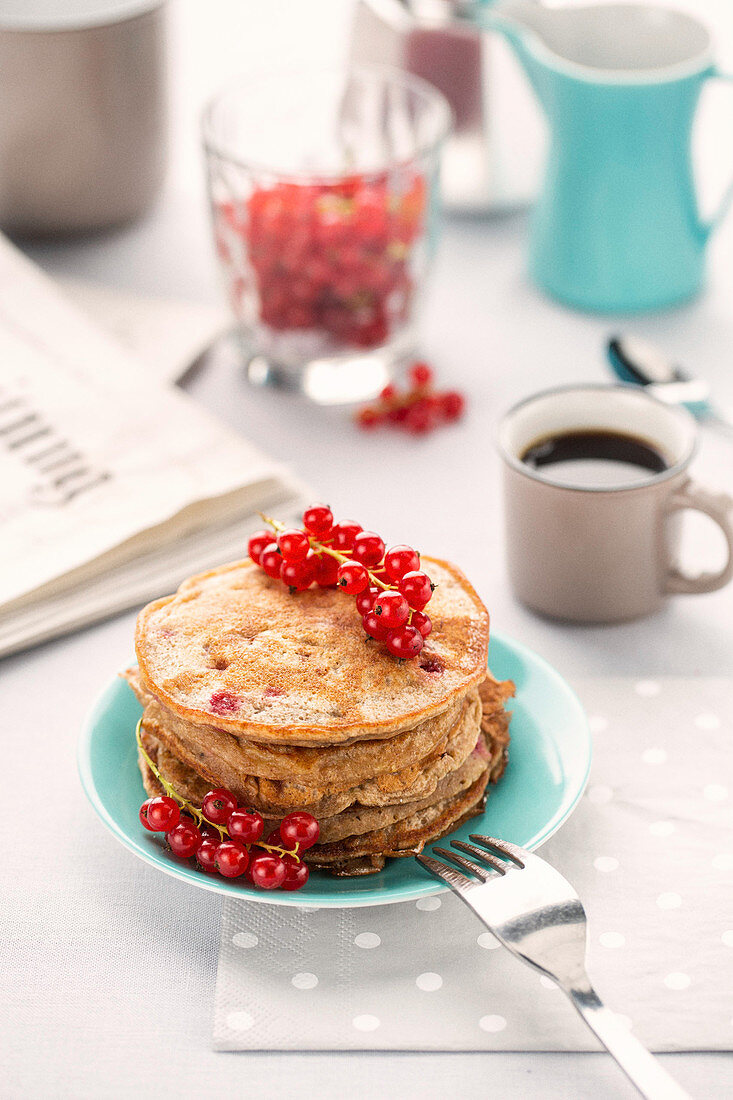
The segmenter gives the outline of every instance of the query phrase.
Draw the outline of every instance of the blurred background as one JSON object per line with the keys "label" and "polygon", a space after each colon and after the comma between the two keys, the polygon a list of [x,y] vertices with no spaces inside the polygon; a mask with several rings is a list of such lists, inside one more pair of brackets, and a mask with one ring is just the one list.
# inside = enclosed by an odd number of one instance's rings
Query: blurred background
{"label": "blurred background", "polygon": [[[247,387],[236,355],[212,353],[182,383],[189,393],[235,431],[278,460],[297,466],[298,474],[337,510],[381,531],[389,543],[413,532],[427,552],[458,560],[480,589],[496,624],[510,624],[513,631],[541,649],[557,645],[582,667],[623,665],[629,634],[642,642],[646,625],[583,630],[583,643],[573,632],[534,618],[512,599],[504,575],[498,462],[493,443],[496,421],[510,403],[545,385],[611,379],[604,351],[608,336],[621,329],[654,341],[673,359],[710,382],[720,402],[733,404],[731,288],[733,284],[733,218],[729,218],[711,240],[704,293],[680,306],[629,318],[574,311],[545,296],[527,277],[528,195],[536,188],[536,169],[543,156],[544,128],[524,76],[504,41],[493,42],[492,105],[511,171],[517,173],[516,209],[509,190],[503,211],[469,215],[446,212],[420,330],[419,351],[435,366],[442,384],[466,393],[469,411],[461,424],[416,440],[393,433],[360,433],[344,410],[316,406],[295,395]],[[185,324],[186,306],[211,308],[211,325],[228,323],[225,291],[212,241],[200,131],[203,105],[232,77],[273,67],[338,64],[349,55],[355,5],[348,0],[243,0],[171,0],[168,6],[169,149],[163,189],[145,213],[133,222],[84,236],[50,239],[15,236],[16,243],[51,276],[181,302],[180,325]],[[724,81],[706,84],[694,129],[695,169],[703,210],[713,211],[733,174],[733,94]],[[729,667],[729,643],[709,612],[730,598],[725,594],[684,601],[662,613],[679,631],[661,631],[647,657],[652,665],[680,672],[689,659],[680,650],[678,633],[699,635],[710,671]],[[724,0],[702,0],[678,5],[709,25],[719,66],[733,68],[733,8]],[[729,443],[705,431],[697,470],[704,481],[723,487],[729,480]],[[701,566],[719,566],[722,540],[701,521],[695,549]],[[602,651],[592,644],[603,635]],[[169,330],[174,340],[175,312]]]}

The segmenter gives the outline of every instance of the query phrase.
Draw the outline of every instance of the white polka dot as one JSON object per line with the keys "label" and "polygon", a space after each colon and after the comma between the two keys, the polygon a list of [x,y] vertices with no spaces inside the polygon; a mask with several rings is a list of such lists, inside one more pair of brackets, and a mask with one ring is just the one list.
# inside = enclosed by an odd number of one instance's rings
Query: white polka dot
{"label": "white polka dot", "polygon": [[477,938],[477,944],[484,949],[491,950],[501,947],[500,941],[490,932],[483,932]]}
{"label": "white polka dot", "polygon": [[619,861],[615,857],[605,856],[599,856],[594,861],[594,866],[596,870],[603,872],[611,872],[617,869],[619,865]]}
{"label": "white polka dot", "polygon": [[479,1019],[479,1026],[484,1032],[496,1033],[505,1029],[507,1025],[507,1021],[503,1016],[497,1015],[485,1015]]}
{"label": "white polka dot", "polygon": [[652,765],[657,765],[665,763],[668,757],[666,750],[657,747],[646,749],[642,755],[642,761],[647,764]]}
{"label": "white polka dot", "polygon": [[354,1028],[360,1031],[367,1032],[376,1030],[380,1025],[380,1020],[375,1016],[366,1014],[355,1017],[352,1022]]}
{"label": "white polka dot", "polygon": [[316,905],[300,905],[296,907],[298,911],[303,914],[307,914],[320,911],[321,907]]}
{"label": "white polka dot", "polygon": [[706,731],[711,731],[719,729],[721,725],[721,720],[716,714],[709,712],[705,712],[695,716],[694,723],[697,728]]}
{"label": "white polka dot", "polygon": [[360,948],[369,949],[378,947],[381,943],[381,939],[379,935],[369,932],[365,932],[357,935],[354,940],[354,944]]}
{"label": "white polka dot", "polygon": [[441,899],[433,896],[417,899],[416,906],[417,909],[423,911],[433,911],[439,909],[441,906]]}
{"label": "white polka dot", "polygon": [[229,1028],[236,1031],[244,1031],[250,1029],[254,1023],[254,1017],[249,1013],[245,1011],[232,1011],[227,1016],[226,1021]]}
{"label": "white polka dot", "polygon": [[599,942],[603,947],[610,948],[616,948],[624,946],[625,942],[625,938],[621,933],[615,932],[604,932],[599,937]]}
{"label": "white polka dot", "polygon": [[727,930],[722,933],[721,940],[724,945],[728,947],[733,947],[733,930]]}
{"label": "white polka dot", "polygon": [[590,730],[594,733],[600,733],[605,731],[609,725],[608,720],[605,716],[599,715],[593,715],[589,717],[588,723]]}
{"label": "white polka dot", "polygon": [[656,905],[661,909],[668,910],[678,908],[681,906],[682,902],[680,895],[674,892],[664,892],[657,897]]}
{"label": "white polka dot", "polygon": [[302,972],[294,975],[292,979],[292,984],[296,989],[305,990],[309,990],[316,987],[318,984],[318,979],[315,974],[308,972]]}
{"label": "white polka dot", "polygon": [[587,795],[589,801],[594,804],[599,805],[610,802],[613,796],[613,791],[609,786],[601,785],[595,785],[588,788]]}
{"label": "white polka dot", "polygon": [[718,870],[733,870],[733,853],[723,852],[715,855],[712,860],[712,866]]}
{"label": "white polka dot", "polygon": [[258,937],[254,933],[246,932],[238,932],[232,938],[232,943],[238,947],[247,949],[257,946],[258,942]]}
{"label": "white polka dot", "polygon": [[544,988],[552,990],[556,990],[559,988],[557,984],[545,975],[540,976],[540,983]]}
{"label": "white polka dot", "polygon": [[629,1031],[633,1027],[633,1023],[632,1019],[628,1016],[623,1014],[618,1013],[614,1013],[615,1018],[620,1025]]}
{"label": "white polka dot", "polygon": [[652,697],[658,695],[660,691],[660,685],[657,681],[651,680],[641,680],[636,683],[635,688],[637,694],[643,697]]}
{"label": "white polka dot", "polygon": [[442,977],[436,973],[432,972],[425,972],[418,976],[415,983],[418,989],[427,992],[435,991],[441,988],[443,983]]}
{"label": "white polka dot", "polygon": [[665,977],[664,982],[665,986],[669,989],[679,991],[687,989],[691,985],[691,980],[689,976],[680,972],[672,972]]}
{"label": "white polka dot", "polygon": [[673,834],[675,830],[675,826],[671,821],[661,820],[651,824],[649,827],[649,831],[653,836],[660,837],[667,837]]}
{"label": "white polka dot", "polygon": [[725,786],[718,784],[708,784],[703,790],[704,798],[709,801],[716,802],[721,802],[726,800],[728,796],[728,790]]}

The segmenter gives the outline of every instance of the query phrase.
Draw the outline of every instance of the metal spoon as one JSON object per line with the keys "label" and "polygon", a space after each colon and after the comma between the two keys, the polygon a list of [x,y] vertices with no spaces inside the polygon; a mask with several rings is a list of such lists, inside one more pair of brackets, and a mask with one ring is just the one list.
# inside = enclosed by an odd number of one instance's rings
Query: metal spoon
{"label": "metal spoon", "polygon": [[607,354],[612,370],[621,380],[645,387],[650,394],[667,403],[686,405],[697,418],[733,433],[733,421],[711,403],[709,384],[701,379],[692,378],[678,367],[656,346],[637,338],[615,336],[608,341]]}

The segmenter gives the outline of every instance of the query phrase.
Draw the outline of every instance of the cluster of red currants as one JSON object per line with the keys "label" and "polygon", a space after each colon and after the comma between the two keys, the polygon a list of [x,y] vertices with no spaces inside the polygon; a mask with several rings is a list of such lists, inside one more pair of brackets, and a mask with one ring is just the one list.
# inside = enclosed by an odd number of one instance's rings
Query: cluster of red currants
{"label": "cluster of red currants", "polygon": [[168,794],[147,799],[140,808],[139,817],[144,827],[152,832],[164,832],[171,851],[180,858],[195,858],[199,868],[205,872],[231,878],[243,876],[257,888],[269,890],[279,888],[288,891],[300,890],[308,881],[309,873],[307,865],[299,859],[299,853],[316,843],[319,836],[318,822],[306,811],[296,811],[286,816],[278,827],[262,842],[264,820],[257,811],[241,809],[232,793],[223,787],[207,792],[200,811],[178,795],[161,779]]}
{"label": "cluster of red currants", "polygon": [[391,426],[411,434],[425,434],[433,430],[441,424],[455,421],[461,418],[465,410],[465,397],[457,391],[436,391],[433,387],[434,376],[431,368],[425,362],[419,361],[412,364],[408,373],[410,388],[402,393],[392,384],[385,387],[380,394],[377,404],[364,407],[356,415],[357,424],[364,430],[371,430],[383,425]]}
{"label": "cluster of red currants", "polygon": [[248,553],[267,575],[288,585],[292,592],[305,590],[314,583],[323,588],[337,587],[355,597],[366,635],[384,642],[391,655],[401,659],[417,658],[432,628],[431,620],[424,610],[431,599],[434,587],[428,575],[420,569],[420,555],[408,545],[399,545],[386,549],[383,539],[374,532],[363,530],[359,524],[351,521],[336,523],[328,505],[315,504],[303,513],[303,528],[286,528],[278,522],[265,517],[275,531],[259,530],[249,540]]}
{"label": "cluster of red currants", "polygon": [[[276,330],[321,329],[344,343],[372,348],[386,341],[394,324],[407,318],[412,298],[411,249],[423,232],[426,187],[422,176],[414,176],[397,191],[386,177],[368,179],[355,175],[334,183],[279,183],[253,190],[240,215],[232,203],[221,205],[217,215],[244,240],[259,299],[261,321]],[[220,250],[226,247],[223,235]]]}

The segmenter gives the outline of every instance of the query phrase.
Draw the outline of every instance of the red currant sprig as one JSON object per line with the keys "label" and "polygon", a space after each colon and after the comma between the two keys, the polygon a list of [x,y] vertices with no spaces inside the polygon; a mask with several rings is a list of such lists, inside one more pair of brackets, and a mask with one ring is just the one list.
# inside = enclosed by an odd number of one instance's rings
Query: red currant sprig
{"label": "red currant sprig", "polygon": [[217,873],[227,878],[246,876],[251,883],[262,890],[279,888],[290,891],[301,889],[308,882],[309,870],[298,853],[313,846],[320,836],[318,822],[306,811],[295,811],[285,817],[278,828],[263,843],[264,820],[257,811],[240,809],[233,793],[222,787],[207,792],[199,809],[178,793],[162,775],[143,747],[141,739],[141,718],[136,728],[137,745],[149,768],[166,793],[146,800],[140,808],[139,817],[144,827],[151,832],[164,832],[170,850],[181,859],[195,858],[199,869],[207,873]]}
{"label": "red currant sprig", "polygon": [[314,582],[321,587],[338,587],[354,597],[367,636],[384,642],[390,653],[401,660],[417,657],[432,629],[431,620],[424,610],[432,596],[434,585],[420,567],[420,556],[412,547],[402,544],[387,549],[378,533],[364,530],[352,520],[336,524],[331,509],[324,504],[315,504],[305,510],[302,529],[289,527],[261,513],[262,518],[273,529],[256,532],[249,540],[248,549],[251,558],[267,575],[288,585],[291,593],[308,589]]}
{"label": "red currant sprig", "polygon": [[372,430],[384,424],[415,435],[426,434],[442,424],[456,421],[461,418],[465,410],[465,397],[458,391],[437,391],[433,385],[433,370],[425,363],[417,360],[410,368],[408,375],[410,387],[402,393],[392,383],[383,389],[376,404],[364,407],[356,415],[356,422],[363,430]]}

